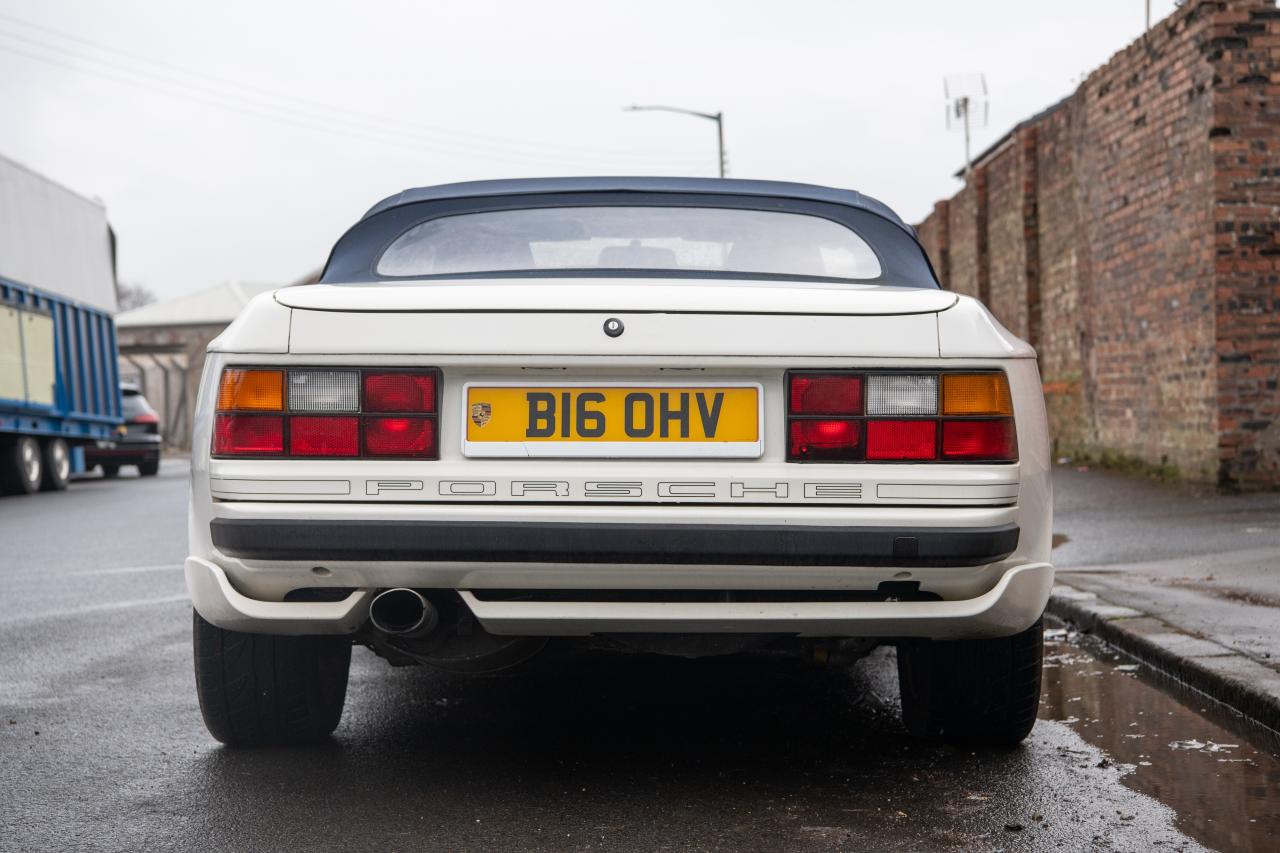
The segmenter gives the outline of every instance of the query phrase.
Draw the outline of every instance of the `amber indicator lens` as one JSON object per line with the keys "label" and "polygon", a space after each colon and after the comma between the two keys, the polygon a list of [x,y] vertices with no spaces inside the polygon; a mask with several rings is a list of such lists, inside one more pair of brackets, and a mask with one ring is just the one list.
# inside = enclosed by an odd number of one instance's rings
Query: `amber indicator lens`
{"label": "amber indicator lens", "polygon": [[994,416],[1012,416],[1012,404],[1007,378],[1003,373],[984,373],[980,374],[942,374],[943,416],[985,415]]}
{"label": "amber indicator lens", "polygon": [[284,370],[274,370],[227,368],[223,372],[219,388],[217,407],[218,411],[284,411]]}

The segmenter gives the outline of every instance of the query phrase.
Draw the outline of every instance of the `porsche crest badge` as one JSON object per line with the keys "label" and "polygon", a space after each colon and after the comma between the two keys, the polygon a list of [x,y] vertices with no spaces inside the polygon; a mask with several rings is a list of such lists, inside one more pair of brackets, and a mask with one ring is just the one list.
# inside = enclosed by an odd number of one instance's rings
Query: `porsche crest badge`
{"label": "porsche crest badge", "polygon": [[492,411],[491,404],[486,402],[479,402],[471,405],[470,410],[470,417],[477,427],[484,427],[490,420],[492,416]]}

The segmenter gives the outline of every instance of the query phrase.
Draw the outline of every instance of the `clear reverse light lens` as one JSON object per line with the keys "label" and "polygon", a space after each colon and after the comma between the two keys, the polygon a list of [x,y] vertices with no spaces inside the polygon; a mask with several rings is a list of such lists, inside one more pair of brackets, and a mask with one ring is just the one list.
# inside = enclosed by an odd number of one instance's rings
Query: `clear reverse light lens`
{"label": "clear reverse light lens", "polygon": [[288,378],[288,402],[290,411],[317,412],[357,412],[359,408],[359,377],[355,371],[339,371],[307,370],[303,371],[290,371]]}
{"label": "clear reverse light lens", "polygon": [[938,389],[936,376],[871,374],[867,378],[867,396],[866,411],[868,415],[936,415],[938,410]]}

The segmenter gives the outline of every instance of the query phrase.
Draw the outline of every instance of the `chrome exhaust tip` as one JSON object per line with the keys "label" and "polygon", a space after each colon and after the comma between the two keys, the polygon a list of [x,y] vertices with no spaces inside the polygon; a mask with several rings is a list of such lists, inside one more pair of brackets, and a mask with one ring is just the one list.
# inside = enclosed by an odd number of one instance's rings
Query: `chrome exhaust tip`
{"label": "chrome exhaust tip", "polygon": [[417,591],[407,588],[392,588],[384,591],[375,596],[370,605],[369,617],[374,629],[389,635],[410,638],[426,636],[438,625],[438,615],[435,607]]}

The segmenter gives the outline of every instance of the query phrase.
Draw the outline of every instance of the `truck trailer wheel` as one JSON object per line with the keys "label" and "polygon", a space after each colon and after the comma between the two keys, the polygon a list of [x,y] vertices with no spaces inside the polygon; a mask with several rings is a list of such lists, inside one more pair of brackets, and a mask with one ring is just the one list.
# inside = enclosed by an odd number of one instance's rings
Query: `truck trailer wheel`
{"label": "truck trailer wheel", "polygon": [[60,491],[66,489],[70,480],[71,466],[71,453],[66,441],[60,438],[47,439],[43,444],[43,480],[41,488],[47,491]]}
{"label": "truck trailer wheel", "polygon": [[27,436],[20,436],[0,449],[0,489],[9,494],[31,494],[39,489],[43,474],[42,455],[40,445],[34,438]]}
{"label": "truck trailer wheel", "polygon": [[207,730],[218,740],[228,745],[272,745],[305,743],[323,740],[338,726],[344,705],[351,652],[351,640],[340,636],[279,636],[244,633],[217,628],[193,611],[193,630],[196,690]]}
{"label": "truck trailer wheel", "polygon": [[1036,719],[1039,704],[1043,645],[1043,623],[1039,622],[1015,636],[994,639],[947,641],[913,640],[900,644],[897,651],[904,725],[912,735],[949,741],[1008,746],[1018,744],[1029,734]]}

